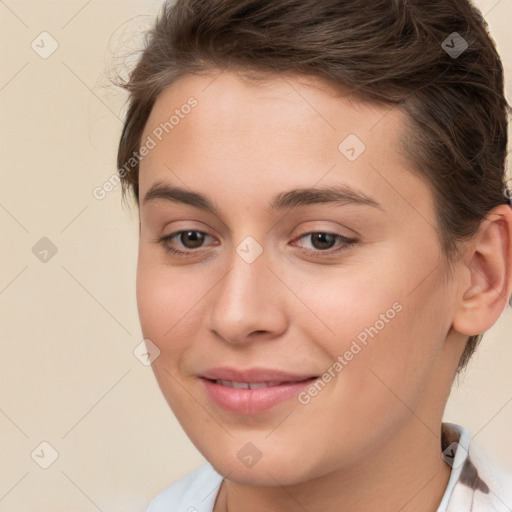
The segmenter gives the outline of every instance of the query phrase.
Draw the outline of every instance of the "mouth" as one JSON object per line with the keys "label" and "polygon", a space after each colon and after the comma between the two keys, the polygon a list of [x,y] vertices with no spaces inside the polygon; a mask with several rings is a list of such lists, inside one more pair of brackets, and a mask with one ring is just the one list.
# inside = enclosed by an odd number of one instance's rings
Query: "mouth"
{"label": "mouth", "polygon": [[317,378],[317,376],[311,373],[296,374],[281,370],[261,367],[255,367],[244,370],[241,370],[235,367],[220,367],[207,370],[199,376],[222,385],[233,387],[231,384],[246,386],[240,389],[247,389],[247,385],[260,384],[264,384],[268,387],[279,385],[285,383],[301,382],[313,378]]}
{"label": "mouth", "polygon": [[295,384],[307,381],[313,381],[318,377],[310,377],[302,380],[296,381],[281,381],[259,382],[240,382],[228,380],[224,380],[218,379],[215,380],[207,379],[216,384],[222,386],[235,389],[239,389],[250,390],[267,388],[279,386],[286,384]]}
{"label": "mouth", "polygon": [[258,371],[246,372],[242,378],[241,372],[230,370],[223,371],[217,370],[208,373],[208,375],[200,378],[203,383],[208,399],[219,408],[225,411],[239,415],[255,415],[276,408],[280,405],[289,404],[293,398],[297,398],[298,394],[315,381],[319,377],[304,375],[300,376],[288,374],[282,372]]}

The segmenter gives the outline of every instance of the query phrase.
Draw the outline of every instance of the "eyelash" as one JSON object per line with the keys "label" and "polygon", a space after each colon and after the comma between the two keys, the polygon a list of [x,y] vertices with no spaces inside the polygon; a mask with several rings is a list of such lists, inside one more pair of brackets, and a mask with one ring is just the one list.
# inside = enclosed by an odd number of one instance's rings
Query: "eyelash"
{"label": "eyelash", "polygon": [[[326,231],[315,231],[302,234],[297,240],[303,239],[302,238],[316,234],[334,235],[337,241],[344,242],[341,246],[336,249],[327,249],[323,251],[315,250],[305,250],[311,255],[315,257],[323,257],[332,255],[348,249],[356,244],[358,240],[354,238],[345,237],[345,236]],[[189,232],[200,233],[204,235],[209,236],[208,234],[198,230],[181,230],[165,236],[157,240],[158,243],[162,245],[163,249],[168,253],[185,257],[199,251],[194,249],[183,251],[170,246],[168,242],[183,233]]]}

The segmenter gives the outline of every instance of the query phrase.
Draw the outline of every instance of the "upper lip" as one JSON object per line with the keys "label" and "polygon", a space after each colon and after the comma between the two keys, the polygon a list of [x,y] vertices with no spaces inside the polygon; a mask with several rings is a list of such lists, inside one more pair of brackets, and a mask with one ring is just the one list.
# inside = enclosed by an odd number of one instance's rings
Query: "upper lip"
{"label": "upper lip", "polygon": [[281,382],[298,382],[317,377],[313,374],[295,374],[279,370],[267,368],[251,368],[243,370],[227,367],[216,367],[208,370],[202,373],[201,377],[211,380],[223,380],[248,383]]}

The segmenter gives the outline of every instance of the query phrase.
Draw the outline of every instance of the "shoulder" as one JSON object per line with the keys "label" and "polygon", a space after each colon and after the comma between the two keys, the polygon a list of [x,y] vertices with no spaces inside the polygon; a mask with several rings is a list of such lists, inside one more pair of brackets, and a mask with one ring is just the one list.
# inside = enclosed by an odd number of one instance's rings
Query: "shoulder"
{"label": "shoulder", "polygon": [[223,477],[215,471],[210,464],[205,464],[162,490],[151,502],[145,512],[212,512],[214,503]]}

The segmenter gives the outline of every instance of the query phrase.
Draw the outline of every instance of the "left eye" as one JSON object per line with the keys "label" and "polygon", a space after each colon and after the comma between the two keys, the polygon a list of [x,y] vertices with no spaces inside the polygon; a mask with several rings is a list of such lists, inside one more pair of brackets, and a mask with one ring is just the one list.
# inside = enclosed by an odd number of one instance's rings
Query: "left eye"
{"label": "left eye", "polygon": [[[311,241],[313,251],[317,253],[320,252],[335,252],[346,248],[349,246],[353,245],[358,241],[355,239],[346,237],[338,234],[326,232],[312,232],[301,236],[298,240],[309,237]],[[341,242],[341,246],[333,251],[329,251],[337,241]]]}

